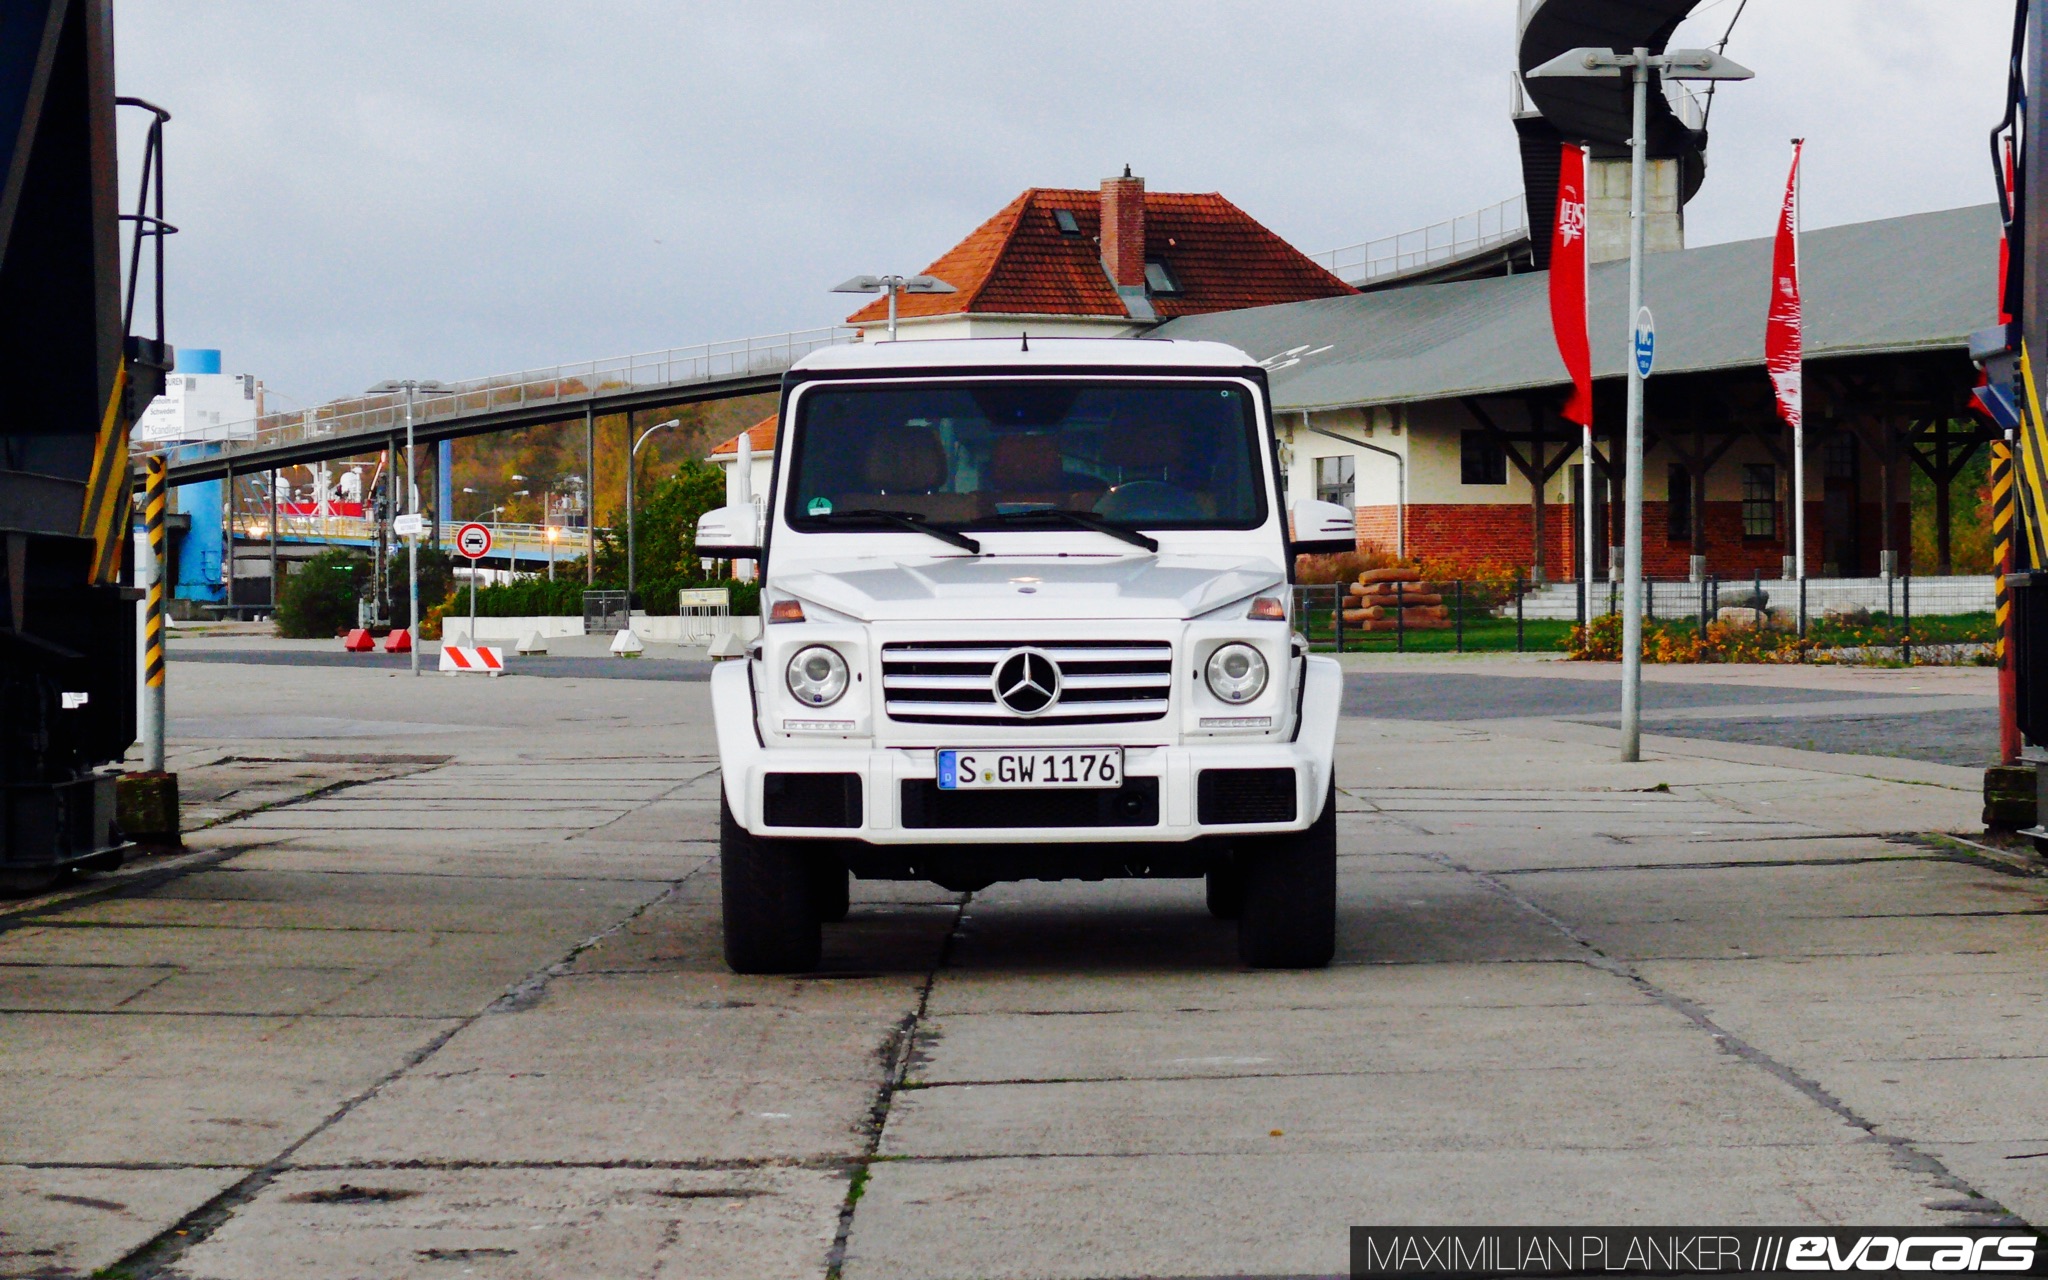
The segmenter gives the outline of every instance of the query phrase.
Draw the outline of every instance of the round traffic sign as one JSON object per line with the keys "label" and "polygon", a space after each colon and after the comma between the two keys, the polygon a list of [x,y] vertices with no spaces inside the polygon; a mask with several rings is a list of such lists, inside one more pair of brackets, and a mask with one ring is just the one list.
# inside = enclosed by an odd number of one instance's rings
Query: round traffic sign
{"label": "round traffic sign", "polygon": [[481,558],[489,553],[492,545],[492,537],[488,527],[477,523],[467,523],[457,533],[456,544],[457,550],[464,556],[473,560]]}
{"label": "round traffic sign", "polygon": [[1643,378],[1650,376],[1654,362],[1656,335],[1654,319],[1649,308],[1646,306],[1639,308],[1632,333],[1632,351],[1638,375]]}

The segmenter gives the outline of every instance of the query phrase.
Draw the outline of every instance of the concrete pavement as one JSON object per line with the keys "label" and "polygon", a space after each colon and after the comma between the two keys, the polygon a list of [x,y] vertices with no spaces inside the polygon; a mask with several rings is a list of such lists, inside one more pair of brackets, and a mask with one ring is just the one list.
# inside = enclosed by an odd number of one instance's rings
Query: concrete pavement
{"label": "concrete pavement", "polygon": [[[177,764],[210,820],[189,852],[0,913],[0,1274],[243,1276],[1266,1276],[1342,1274],[1350,1223],[2048,1222],[2044,882],[2027,863],[1925,836],[1975,828],[1977,773],[1953,765],[1654,735],[1644,765],[1612,762],[1613,731],[1526,683],[1588,676],[1584,666],[1468,662],[1432,675],[1442,704],[1492,701],[1493,716],[1347,718],[1340,733],[1342,912],[1338,964],[1318,974],[1247,973],[1194,882],[999,885],[969,896],[913,885],[861,884],[816,976],[739,979],[718,963],[715,766],[702,683],[404,677],[381,671],[208,662],[176,670]],[[1909,690],[1879,674],[1720,670],[1706,683],[1762,690],[1753,704],[1695,693],[1685,707],[1976,697],[1966,682]]]}

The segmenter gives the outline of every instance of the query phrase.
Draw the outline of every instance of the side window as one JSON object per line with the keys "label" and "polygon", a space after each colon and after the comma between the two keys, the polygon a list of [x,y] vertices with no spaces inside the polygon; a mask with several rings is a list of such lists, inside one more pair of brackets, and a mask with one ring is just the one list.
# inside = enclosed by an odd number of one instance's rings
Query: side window
{"label": "side window", "polygon": [[1467,485],[1506,485],[1507,462],[1504,447],[1483,430],[1466,430],[1461,433],[1461,483]]}
{"label": "side window", "polygon": [[1776,467],[1772,464],[1746,464],[1743,469],[1742,521],[1744,538],[1771,539],[1777,537],[1777,504]]}
{"label": "side window", "polygon": [[1688,468],[1681,464],[1670,464],[1667,474],[1667,540],[1671,542],[1684,542],[1691,540],[1691,482]]}
{"label": "side window", "polygon": [[1355,457],[1347,455],[1314,458],[1316,490],[1316,500],[1350,507],[1355,506]]}

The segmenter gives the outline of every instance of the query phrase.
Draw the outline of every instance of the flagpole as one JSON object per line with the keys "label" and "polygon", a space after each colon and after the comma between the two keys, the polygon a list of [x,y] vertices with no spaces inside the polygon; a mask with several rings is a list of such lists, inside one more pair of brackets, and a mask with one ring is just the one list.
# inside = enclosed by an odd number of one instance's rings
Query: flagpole
{"label": "flagpole", "polygon": [[[1802,331],[1798,374],[1800,410],[1793,425],[1793,519],[1795,580],[1806,580],[1806,502],[1803,395],[1803,335]],[[1795,149],[1793,176],[1793,254],[1795,274],[1802,274],[1800,248],[1800,225],[1802,218],[1802,167],[1800,163],[1804,140],[1796,137],[1793,141]],[[1803,278],[1801,288],[1803,303]]]}
{"label": "flagpole", "polygon": [[[1596,554],[1595,471],[1594,436],[1592,426],[1593,414],[1590,399],[1586,407],[1586,422],[1582,424],[1582,477],[1584,538],[1583,543],[1584,623],[1590,640],[1593,611]],[[1590,338],[1590,253],[1582,253],[1580,262],[1582,279],[1581,295],[1586,313],[1579,319]],[[1582,144],[1580,148],[1581,200],[1585,199],[1585,173],[1591,147]]]}

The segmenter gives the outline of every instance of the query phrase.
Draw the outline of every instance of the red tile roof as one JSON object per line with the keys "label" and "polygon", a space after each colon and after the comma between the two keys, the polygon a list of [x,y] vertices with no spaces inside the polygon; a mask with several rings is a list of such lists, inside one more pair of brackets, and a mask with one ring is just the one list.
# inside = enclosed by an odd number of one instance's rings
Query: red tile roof
{"label": "red tile roof", "polygon": [[[772,414],[742,433],[750,438],[752,449],[756,455],[773,450],[777,436],[778,414]],[[715,446],[711,453],[712,457],[729,454],[737,455],[739,434]]]}
{"label": "red tile roof", "polygon": [[[1100,194],[1096,191],[1034,188],[1026,191],[924,270],[957,287],[955,294],[905,294],[898,297],[899,318],[975,313],[1122,317],[1128,313],[1099,259]],[[1218,194],[1145,192],[1145,257],[1165,262],[1181,287],[1179,293],[1150,297],[1159,319],[1351,294],[1357,292]],[[878,298],[848,317],[848,323],[863,324],[886,319],[886,298]],[[1072,212],[1081,234],[1063,236],[1053,216],[1060,208]]]}

